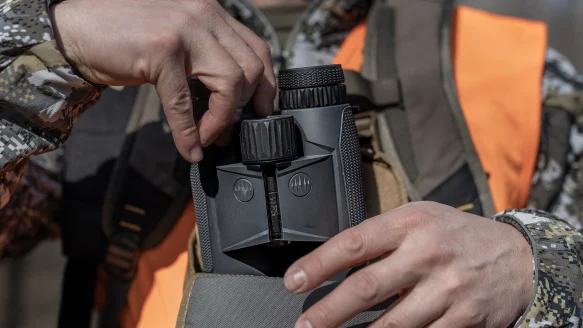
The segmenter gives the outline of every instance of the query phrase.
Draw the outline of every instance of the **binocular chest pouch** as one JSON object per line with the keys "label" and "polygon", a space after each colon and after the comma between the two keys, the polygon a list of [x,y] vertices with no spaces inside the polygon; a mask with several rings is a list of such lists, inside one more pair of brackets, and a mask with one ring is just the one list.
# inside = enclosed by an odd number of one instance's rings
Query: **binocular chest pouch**
{"label": "binocular chest pouch", "polygon": [[[262,118],[255,117],[249,105],[243,109],[240,122],[234,126],[234,138],[228,145],[207,147],[204,151],[204,159],[192,167],[191,176],[202,264],[202,271],[187,289],[191,292],[184,306],[186,313],[181,319],[184,327],[291,327],[302,312],[333,289],[349,272],[341,273],[309,295],[295,295],[285,291],[282,277],[291,264],[340,232],[361,222],[366,218],[364,196],[362,162],[352,105],[348,104],[343,71],[339,64],[280,71],[279,79],[280,114]],[[191,85],[196,120],[200,119],[208,108],[209,92],[199,80],[193,79]],[[372,321],[381,314],[378,310],[372,309],[355,318],[345,327],[354,327]]]}
{"label": "binocular chest pouch", "polygon": [[[204,149],[204,160],[192,167],[192,183],[201,247],[204,272],[208,273],[282,277],[289,265],[340,232],[363,221],[365,214],[361,156],[352,107],[347,101],[343,70],[339,64],[286,70],[280,72],[279,81],[281,114],[256,119],[249,105],[243,110],[241,121],[234,128],[239,138],[233,138],[230,144],[222,147],[214,146]],[[200,119],[208,107],[209,91],[197,80],[191,80],[196,119]]]}

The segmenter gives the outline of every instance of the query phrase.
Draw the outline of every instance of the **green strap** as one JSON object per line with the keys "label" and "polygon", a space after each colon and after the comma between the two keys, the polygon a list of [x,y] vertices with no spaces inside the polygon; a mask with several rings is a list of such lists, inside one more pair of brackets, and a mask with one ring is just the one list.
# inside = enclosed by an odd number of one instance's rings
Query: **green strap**
{"label": "green strap", "polygon": [[376,108],[381,108],[391,106],[398,106],[401,102],[401,95],[399,82],[397,78],[390,78],[374,81],[370,81],[362,75],[354,71],[349,70],[345,70],[345,84],[351,98],[352,103],[358,106],[352,100],[358,101],[368,102],[363,106],[373,106]]}
{"label": "green strap", "polygon": [[543,106],[548,107],[552,107],[559,108],[573,115],[577,123],[583,123],[583,92],[574,92],[566,94],[560,94],[556,92],[550,92],[546,97],[543,103]]}

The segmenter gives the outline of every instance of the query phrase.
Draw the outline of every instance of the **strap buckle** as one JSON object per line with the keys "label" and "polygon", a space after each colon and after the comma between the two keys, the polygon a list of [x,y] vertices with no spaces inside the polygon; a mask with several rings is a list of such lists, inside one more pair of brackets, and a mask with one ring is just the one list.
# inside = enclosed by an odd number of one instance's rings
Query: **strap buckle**
{"label": "strap buckle", "polygon": [[139,254],[140,235],[138,231],[124,227],[122,220],[114,233],[110,238],[108,247],[105,256],[105,267],[110,277],[113,278],[124,281],[128,281],[133,279],[137,266],[137,262]]}
{"label": "strap buckle", "polygon": [[364,159],[374,160],[377,154],[380,150],[380,146],[378,144],[378,139],[376,135],[376,113],[373,109],[368,111],[364,111],[354,115],[361,150],[361,154]]}

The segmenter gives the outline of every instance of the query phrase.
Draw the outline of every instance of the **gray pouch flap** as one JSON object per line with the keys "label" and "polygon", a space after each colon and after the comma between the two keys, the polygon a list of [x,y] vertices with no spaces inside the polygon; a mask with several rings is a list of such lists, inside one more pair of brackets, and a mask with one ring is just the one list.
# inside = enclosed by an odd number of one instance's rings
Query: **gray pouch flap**
{"label": "gray pouch flap", "polygon": [[[283,279],[257,276],[247,276],[208,274],[200,274],[195,281],[188,304],[184,328],[216,328],[220,327],[257,328],[288,328],[293,327],[298,317],[312,305],[329,293],[338,283],[328,282],[309,294],[297,295],[287,292],[283,283]],[[369,325],[381,315],[387,307],[381,307],[380,309],[374,308],[360,314],[341,327],[350,328],[365,327]]]}

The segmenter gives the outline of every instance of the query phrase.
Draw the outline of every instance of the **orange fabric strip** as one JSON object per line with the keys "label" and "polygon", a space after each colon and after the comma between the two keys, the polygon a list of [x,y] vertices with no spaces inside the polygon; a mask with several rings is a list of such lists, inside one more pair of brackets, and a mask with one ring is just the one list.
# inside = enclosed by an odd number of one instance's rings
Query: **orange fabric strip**
{"label": "orange fabric strip", "polygon": [[540,139],[542,97],[541,92],[542,78],[547,42],[547,31],[544,23],[497,15],[462,6],[457,9],[452,39],[456,82],[462,109],[474,144],[484,169],[489,175],[489,183],[496,211],[525,206],[528,198]]}
{"label": "orange fabric strip", "polygon": [[[191,201],[186,207],[184,212],[163,242],[155,248],[143,252],[139,258],[136,274],[128,294],[126,306],[121,315],[120,326],[124,328],[171,328],[175,327],[183,292],[184,281],[186,273],[188,259],[187,248],[189,236],[195,227],[195,214],[193,205]],[[100,309],[103,305],[105,294],[105,286],[107,278],[101,272],[96,291],[97,304]]]}
{"label": "orange fabric strip", "polygon": [[341,64],[344,70],[350,70],[360,72],[364,59],[364,50],[366,38],[366,23],[361,23],[360,25],[356,26],[346,38],[337,52],[336,56],[331,64]]}

